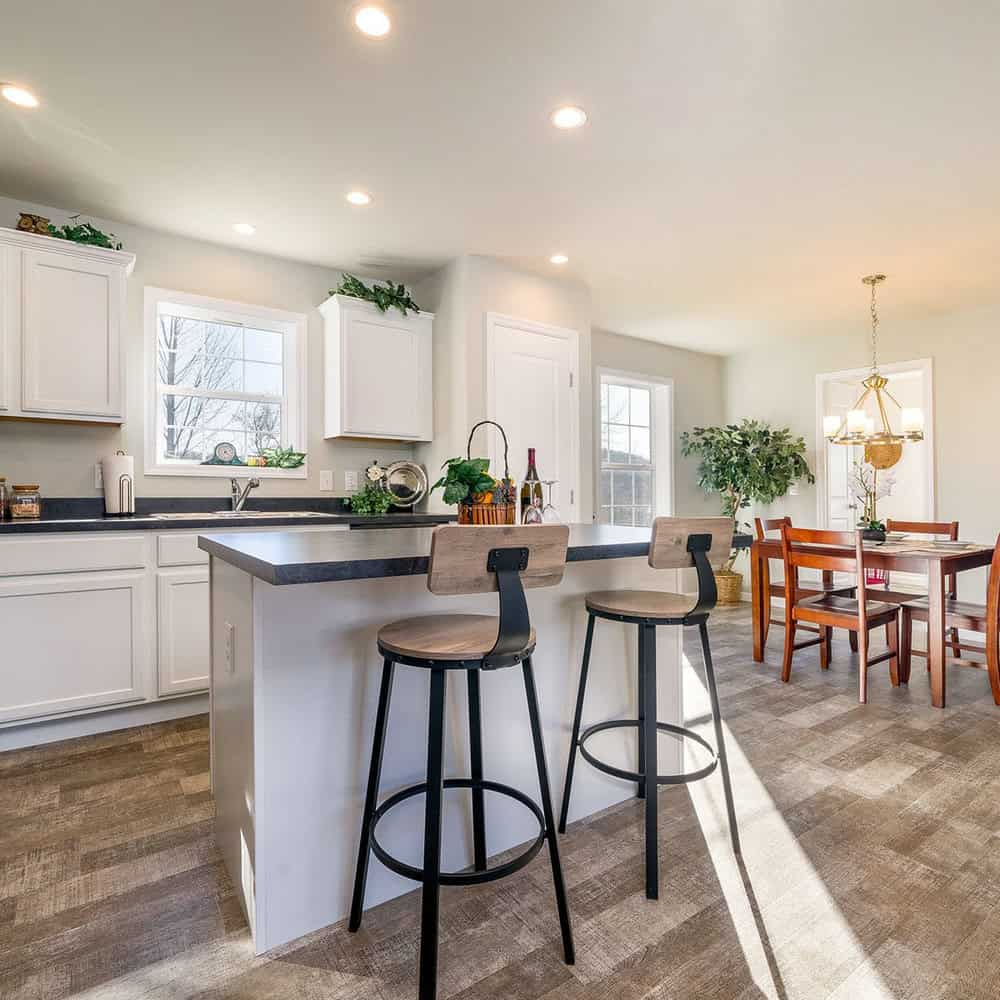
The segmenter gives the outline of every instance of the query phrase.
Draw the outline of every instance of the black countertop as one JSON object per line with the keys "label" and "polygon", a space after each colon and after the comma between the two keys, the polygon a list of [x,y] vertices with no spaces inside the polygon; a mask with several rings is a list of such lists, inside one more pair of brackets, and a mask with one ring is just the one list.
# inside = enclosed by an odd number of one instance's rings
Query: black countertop
{"label": "black countertop", "polygon": [[[272,585],[311,583],[425,574],[428,568],[432,528],[407,528],[389,532],[334,532],[204,535],[199,538],[199,546],[212,555]],[[651,532],[647,528],[631,528],[589,524],[572,524],[570,534],[567,562],[647,556]],[[741,549],[749,544],[750,536],[736,535],[733,543]]]}
{"label": "black countertop", "polygon": [[303,525],[347,525],[353,528],[366,527],[398,527],[432,525],[454,521],[456,516],[399,512],[381,516],[301,510],[298,504],[289,504],[286,510],[295,512],[290,516],[281,510],[251,510],[243,516],[207,511],[166,511],[169,517],[152,513],[138,513],[127,517],[96,515],[58,516],[62,512],[44,513],[40,519],[0,521],[0,537],[68,532],[121,531],[206,530],[230,527],[246,528]]}

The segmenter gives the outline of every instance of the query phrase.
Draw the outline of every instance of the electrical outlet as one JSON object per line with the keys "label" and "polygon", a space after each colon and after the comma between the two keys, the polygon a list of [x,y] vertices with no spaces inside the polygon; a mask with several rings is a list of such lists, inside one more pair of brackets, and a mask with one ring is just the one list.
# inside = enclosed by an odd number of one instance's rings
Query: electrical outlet
{"label": "electrical outlet", "polygon": [[356,492],[359,488],[359,474],[357,470],[346,470],[344,474],[344,479],[345,489],[349,492]]}
{"label": "electrical outlet", "polygon": [[94,468],[94,483],[95,489],[102,490],[104,485],[103,472],[103,466],[101,462],[96,462]]}
{"label": "electrical outlet", "polygon": [[319,487],[320,491],[333,491],[334,487],[333,482],[333,472],[330,470],[321,470],[319,474]]}
{"label": "electrical outlet", "polygon": [[788,493],[789,496],[797,496],[800,494],[799,485],[796,483],[792,483],[789,488]]}
{"label": "electrical outlet", "polygon": [[235,630],[232,623],[226,622],[224,627],[225,631],[225,668],[227,673],[231,674],[235,673]]}

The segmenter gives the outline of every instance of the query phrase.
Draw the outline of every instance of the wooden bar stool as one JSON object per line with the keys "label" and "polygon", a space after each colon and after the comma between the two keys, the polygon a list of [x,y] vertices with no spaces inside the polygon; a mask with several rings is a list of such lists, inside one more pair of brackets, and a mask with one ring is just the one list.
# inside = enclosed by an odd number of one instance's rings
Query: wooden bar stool
{"label": "wooden bar stool", "polygon": [[[447,614],[401,620],[385,626],[378,633],[378,648],[384,660],[349,926],[352,933],[360,928],[370,853],[391,870],[423,884],[419,972],[419,999],[430,1000],[436,996],[440,887],[482,884],[510,875],[524,867],[548,844],[566,964],[575,963],[572,930],[561,866],[531,657],[537,640],[530,624],[524,588],[558,585],[564,574],[569,532],[567,525],[517,526],[439,526],[433,534],[427,589],[438,595],[476,594],[499,591],[499,616]],[[479,672],[521,664],[542,805],[514,787],[483,778]],[[430,670],[430,697],[426,782],[398,791],[377,805],[394,667],[398,663]],[[484,791],[510,797],[532,811],[541,829],[529,847],[514,858],[492,868],[487,866],[484,809]],[[441,872],[442,791],[447,788],[471,789],[473,812],[474,872]],[[423,864],[419,869],[388,854],[375,837],[377,822],[395,805],[426,792]],[[464,670],[468,680],[471,777],[444,779],[445,698],[448,672]]]}
{"label": "wooden bar stool", "polygon": [[[565,833],[577,749],[590,765],[617,778],[637,782],[637,796],[645,799],[645,857],[646,897],[658,899],[657,787],[661,784],[678,784],[704,779],[720,766],[734,853],[741,853],[707,626],[708,617],[718,598],[712,564],[719,565],[729,556],[734,530],[733,519],[722,517],[684,518],[659,517],[653,523],[648,565],[657,569],[696,568],[699,588],[697,598],[677,593],[627,590],[590,593],[586,598],[588,622],[558,831]],[[699,627],[717,748],[690,729],[657,721],[656,628],[667,625]],[[638,719],[603,721],[580,731],[595,624],[598,617],[638,626]],[[660,776],[657,764],[657,731],[693,740],[712,754],[710,762],[694,771]],[[638,734],[638,770],[633,772],[601,762],[585,746],[587,740],[599,731],[635,727]]]}

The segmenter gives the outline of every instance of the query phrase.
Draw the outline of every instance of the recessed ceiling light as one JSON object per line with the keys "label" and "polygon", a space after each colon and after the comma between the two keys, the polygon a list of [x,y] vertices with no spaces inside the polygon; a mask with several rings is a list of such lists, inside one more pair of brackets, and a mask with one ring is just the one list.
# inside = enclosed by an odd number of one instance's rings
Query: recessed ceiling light
{"label": "recessed ceiling light", "polygon": [[39,106],[39,100],[35,95],[26,89],[12,84],[4,84],[0,89],[0,93],[5,99],[14,104],[22,107],[31,108],[35,108]]}
{"label": "recessed ceiling light", "polygon": [[567,263],[569,259],[567,255],[561,253],[557,253],[552,255],[549,259],[552,264],[561,265]]}
{"label": "recessed ceiling light", "polygon": [[587,119],[587,114],[582,108],[575,106],[565,106],[557,109],[552,113],[551,118],[552,123],[555,127],[566,130],[580,127],[586,123]]}
{"label": "recessed ceiling light", "polygon": [[371,203],[372,199],[371,195],[366,192],[359,190],[352,190],[345,196],[347,201],[351,204],[357,206],[365,206]]}
{"label": "recessed ceiling light", "polygon": [[387,14],[380,7],[370,6],[364,6],[357,11],[354,18],[357,28],[363,33],[369,36],[378,38],[387,35],[391,27],[391,22]]}
{"label": "recessed ceiling light", "polygon": [[252,224],[245,222],[240,222],[233,225],[233,229],[238,233],[242,235],[254,235],[257,229]]}

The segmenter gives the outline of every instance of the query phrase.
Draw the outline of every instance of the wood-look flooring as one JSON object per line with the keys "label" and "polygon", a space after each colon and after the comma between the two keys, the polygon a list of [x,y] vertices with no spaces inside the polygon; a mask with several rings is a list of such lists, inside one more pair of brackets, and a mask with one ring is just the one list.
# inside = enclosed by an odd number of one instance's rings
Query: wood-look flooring
{"label": "wood-look flooring", "polygon": [[[751,663],[748,607],[713,614],[712,630],[728,732],[745,859],[738,865],[729,849],[719,778],[661,792],[661,899],[650,903],[643,894],[642,809],[634,799],[572,827],[562,843],[579,960],[573,969],[562,964],[549,869],[544,854],[517,876],[491,885],[443,892],[440,994],[450,1000],[706,1000],[710,998],[988,1000],[1000,996],[1000,721],[983,673],[951,670],[948,710],[930,709],[925,675],[917,668],[909,689],[892,690],[882,668],[872,671],[869,706],[856,704],[857,665],[838,633],[831,670],[821,674],[816,649],[797,656],[790,685],[779,683],[781,629],[773,630],[766,664]],[[206,719],[202,717],[0,755],[0,995],[7,1000],[79,996],[120,1000],[407,1000],[415,995],[420,894],[413,893],[368,911],[362,932],[351,936],[341,923],[260,960],[252,956],[246,925],[213,842]],[[700,682],[700,656],[693,633],[687,652],[699,672],[685,675],[688,715],[703,725],[707,702]]]}

